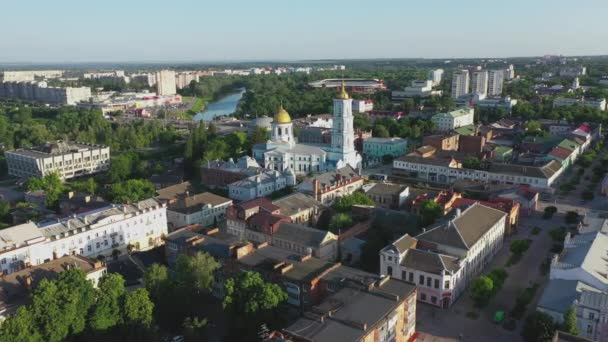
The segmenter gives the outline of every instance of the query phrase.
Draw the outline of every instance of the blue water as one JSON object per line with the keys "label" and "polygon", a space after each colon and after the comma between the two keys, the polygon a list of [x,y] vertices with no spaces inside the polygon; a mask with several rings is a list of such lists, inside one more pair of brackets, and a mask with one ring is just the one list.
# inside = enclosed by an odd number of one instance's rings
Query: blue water
{"label": "blue water", "polygon": [[210,103],[204,111],[196,114],[194,117],[194,121],[212,121],[215,117],[222,116],[227,116],[232,115],[235,111],[237,107],[239,101],[242,97],[246,90],[244,89],[240,89],[236,92],[219,99],[219,100]]}

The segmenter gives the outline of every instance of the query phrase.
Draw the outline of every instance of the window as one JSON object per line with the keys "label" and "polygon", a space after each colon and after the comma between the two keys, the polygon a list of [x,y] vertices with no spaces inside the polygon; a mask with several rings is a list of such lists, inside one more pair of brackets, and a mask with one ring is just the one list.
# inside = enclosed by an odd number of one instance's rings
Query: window
{"label": "window", "polygon": [[439,287],[439,279],[434,279],[434,288],[438,289]]}
{"label": "window", "polygon": [[391,276],[393,275],[392,271],[392,267],[390,266],[388,266],[387,269],[387,275]]}
{"label": "window", "polygon": [[406,279],[406,276],[407,272],[406,271],[402,271],[402,274],[401,279],[404,280]]}
{"label": "window", "polygon": [[589,312],[589,316],[588,314],[590,320],[594,320],[595,316],[593,312]]}
{"label": "window", "polygon": [[422,275],[420,275],[419,278],[419,283],[420,285],[424,285],[424,281],[425,277]]}
{"label": "window", "polygon": [[409,274],[409,282],[413,283],[414,281],[414,274],[415,273],[411,272]]}
{"label": "window", "polygon": [[592,325],[588,324],[590,325],[587,325],[587,334],[590,335],[593,333],[593,329]]}
{"label": "window", "polygon": [[450,283],[449,280],[446,280],[444,284],[444,288],[447,289],[451,288],[450,287]]}
{"label": "window", "polygon": [[420,298],[422,301],[426,301],[426,294],[422,293],[421,292]]}
{"label": "window", "polygon": [[431,287],[432,285],[432,279],[431,277],[427,277],[427,287]]}
{"label": "window", "polygon": [[92,246],[90,245],[87,246],[87,251],[90,252],[91,252]]}
{"label": "window", "polygon": [[433,296],[431,296],[431,302],[434,304],[436,304],[437,300],[437,297]]}

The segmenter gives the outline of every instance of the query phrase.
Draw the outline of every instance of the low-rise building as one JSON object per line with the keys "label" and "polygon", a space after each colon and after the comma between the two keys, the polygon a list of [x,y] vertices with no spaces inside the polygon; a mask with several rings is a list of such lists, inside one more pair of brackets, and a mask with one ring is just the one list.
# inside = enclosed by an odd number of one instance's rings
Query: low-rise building
{"label": "low-rise building", "polygon": [[57,173],[61,179],[70,179],[76,177],[102,172],[109,169],[110,155],[110,150],[107,146],[84,143],[57,141],[42,146],[31,148],[23,148],[5,152],[8,169],[9,174],[16,177],[26,178],[33,177],[42,177],[53,173]]}
{"label": "low-rise building", "polygon": [[563,171],[564,168],[560,162],[553,160],[541,166],[532,166],[512,164],[491,163],[487,169],[480,170],[463,168],[462,165],[452,158],[425,158],[418,156],[408,155],[397,159],[393,163],[393,176],[420,179],[431,182],[446,184],[451,184],[459,180],[469,180],[490,183],[514,184],[513,185],[527,184],[539,189],[550,189],[552,184]]}
{"label": "low-rise building", "polygon": [[424,146],[431,146],[440,151],[457,151],[459,148],[460,135],[452,133],[447,133],[445,134],[424,136],[422,144]]}
{"label": "low-rise building", "polygon": [[296,185],[296,179],[295,174],[291,168],[284,171],[268,170],[263,172],[229,184],[228,189],[229,197],[234,200],[245,201],[269,195],[276,191],[283,189],[287,187]]}
{"label": "low-rise building", "polygon": [[382,163],[383,157],[388,156],[395,158],[405,155],[407,152],[407,140],[398,137],[390,138],[377,138],[370,138],[363,141],[363,157],[368,165]]}
{"label": "low-rise building", "polygon": [[412,80],[410,86],[404,88],[403,91],[391,91],[391,98],[394,100],[402,100],[406,98],[419,97],[423,98],[437,95],[441,95],[442,92],[439,90],[433,90],[433,80]]}
{"label": "low-rise building", "polygon": [[398,209],[403,207],[409,195],[409,187],[400,184],[380,183],[373,183],[369,186],[365,186],[364,190],[367,196],[375,202],[378,207]]}
{"label": "low-rise building", "polygon": [[415,334],[416,326],[416,288],[408,283],[387,277],[377,281],[371,286],[349,285],[336,292],[328,298],[283,331],[286,338],[301,341],[331,342],[338,341],[409,341]]}
{"label": "low-rise building", "polygon": [[367,99],[365,100],[353,100],[352,104],[352,108],[353,112],[363,113],[366,112],[370,111],[374,109],[374,104],[373,100]]}
{"label": "low-rise building", "polygon": [[220,160],[209,161],[201,165],[201,183],[211,188],[226,188],[230,184],[254,175],[260,172],[261,168],[255,159],[246,156],[239,159],[235,162],[231,159],[227,161],[218,161]]}
{"label": "low-rise building", "polygon": [[8,316],[16,312],[18,308],[31,302],[31,293],[43,279],[51,280],[57,277],[61,273],[73,268],[77,268],[83,271],[87,280],[89,280],[96,288],[100,278],[106,274],[106,268],[101,261],[93,261],[83,257],[75,255],[68,255],[44,263],[37,266],[26,268],[3,276],[0,280],[0,290],[3,294],[0,297],[0,319],[4,319]]}
{"label": "low-rise building", "polygon": [[308,195],[302,193],[296,192],[273,201],[273,204],[279,207],[281,215],[291,218],[291,222],[300,224],[309,225],[315,224],[321,212],[323,206],[319,201]]}
{"label": "low-rise building", "polygon": [[205,193],[195,194],[178,200],[167,208],[167,220],[170,230],[180,227],[195,224],[200,224],[204,226],[216,225],[225,220],[226,211],[228,207],[232,205],[232,200],[206,191]]}
{"label": "low-rise building", "polygon": [[363,186],[364,180],[355,169],[348,165],[345,167],[332,171],[317,175],[307,179],[298,186],[298,190],[303,193],[308,194],[323,204],[327,205],[332,203],[337,198],[351,194],[359,189]]}
{"label": "low-rise building", "polygon": [[578,105],[583,106],[587,106],[598,109],[602,111],[606,111],[606,101],[604,98],[598,99],[574,98],[559,97],[554,99],[553,104],[554,108],[558,107]]}
{"label": "low-rise building", "polygon": [[406,234],[402,237],[380,251],[380,274],[395,277],[416,284],[418,288],[418,299],[429,304],[443,308],[449,308],[462,293],[473,278],[480,274],[502,247],[504,238],[506,214],[504,212],[476,203],[463,211],[456,210],[455,217],[428,230],[413,238]]}
{"label": "low-rise building", "polygon": [[445,113],[440,113],[433,116],[432,119],[435,125],[435,129],[439,131],[450,131],[460,127],[469,125],[474,124],[474,109],[470,107],[460,107],[462,108]]}

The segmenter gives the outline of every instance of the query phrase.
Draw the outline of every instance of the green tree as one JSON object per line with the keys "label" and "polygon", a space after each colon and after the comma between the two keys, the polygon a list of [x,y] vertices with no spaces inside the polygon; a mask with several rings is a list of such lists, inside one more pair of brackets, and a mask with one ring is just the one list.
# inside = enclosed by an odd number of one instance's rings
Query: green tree
{"label": "green tree", "polygon": [[373,136],[381,138],[389,138],[390,136],[389,130],[384,126],[379,124],[377,125],[375,125],[373,129]]}
{"label": "green tree", "polygon": [[204,330],[208,323],[207,319],[200,319],[197,317],[192,318],[187,316],[182,325],[183,332],[185,337],[187,341],[201,341],[205,339]]}
{"label": "green tree", "polygon": [[167,289],[170,284],[169,274],[166,266],[155,263],[146,269],[144,276],[144,282],[145,286],[149,293],[152,298],[157,299],[161,298]]}
{"label": "green tree", "polygon": [[570,306],[563,316],[564,319],[562,325],[561,330],[573,335],[578,335],[577,320],[575,308],[572,306]]}
{"label": "green tree", "polygon": [[33,324],[34,320],[34,317],[32,313],[27,307],[23,306],[18,309],[14,315],[10,316],[4,321],[0,327],[0,342],[40,342],[45,341],[38,331],[37,325]]}
{"label": "green tree", "polygon": [[349,215],[345,213],[337,213],[331,217],[329,227],[331,231],[336,233],[342,229],[346,228],[352,225],[352,217]]}
{"label": "green tree", "polygon": [[535,311],[526,318],[523,328],[522,333],[523,338],[527,342],[543,342],[550,341],[552,338],[556,329],[553,321],[551,317],[545,313],[537,311]]}
{"label": "green tree", "polygon": [[121,302],[125,293],[124,280],[119,274],[109,273],[100,278],[97,294],[98,297],[97,302],[93,308],[90,320],[90,325],[93,330],[104,331],[114,327],[122,322],[122,317]]}
{"label": "green tree", "polygon": [[95,179],[91,177],[85,180],[77,181],[70,183],[70,187],[73,191],[77,191],[86,193],[91,194],[96,194],[98,191],[99,186]]}
{"label": "green tree", "polygon": [[153,197],[155,194],[155,188],[153,184],[146,180],[142,179],[130,179],[123,182],[112,184],[106,196],[114,203],[130,203]]}
{"label": "green tree", "polygon": [[35,177],[29,179],[26,185],[27,190],[30,191],[41,190],[45,191],[45,203],[47,207],[52,207],[56,205],[60,197],[65,190],[65,186],[57,173],[52,173],[40,178]]}
{"label": "green tree", "polygon": [[375,202],[370,198],[362,192],[358,191],[349,195],[343,196],[335,200],[332,206],[333,209],[338,212],[346,212],[350,211],[353,205],[365,205],[374,206]]}
{"label": "green tree", "polygon": [[149,297],[148,290],[141,288],[129,292],[125,295],[124,304],[124,318],[126,323],[130,325],[140,326],[148,328],[152,322],[154,305]]}
{"label": "green tree", "polygon": [[566,223],[571,224],[575,224],[579,222],[579,216],[578,212],[574,211],[568,211],[566,214],[565,219]]}
{"label": "green tree", "polygon": [[86,274],[80,268],[73,268],[61,273],[60,273],[56,281],[58,291],[58,300],[63,305],[64,319],[68,322],[70,330],[69,335],[77,335],[84,331],[86,326],[86,318],[90,309],[93,305],[95,301],[95,291],[90,281],[86,279]]}
{"label": "green tree", "polygon": [[62,341],[67,337],[70,329],[70,323],[64,315],[65,313],[62,307],[62,303],[59,302],[60,298],[59,290],[56,283],[47,279],[43,279],[36,288],[33,293],[32,298],[31,310],[32,314],[32,321],[45,341],[57,342]]}
{"label": "green tree", "polygon": [[471,156],[467,156],[462,162],[462,166],[463,168],[480,170],[481,168],[481,162],[478,157]]}
{"label": "green tree", "polygon": [[132,174],[135,167],[139,161],[139,157],[134,153],[125,153],[111,159],[110,169],[108,172],[108,176],[110,183],[116,183],[124,181],[128,179]]}
{"label": "green tree", "polygon": [[257,272],[246,271],[238,274],[233,278],[228,279],[225,284],[225,296],[223,302],[224,307],[235,312],[251,315],[264,310],[271,310],[277,307],[287,299],[287,295],[278,285],[265,282]]}
{"label": "green tree", "polygon": [[481,276],[473,281],[470,288],[470,294],[477,307],[483,306],[487,304],[492,295],[494,286],[493,281],[490,277],[486,276]]}
{"label": "green tree", "polygon": [[0,221],[5,220],[7,217],[10,211],[10,203],[6,201],[2,200],[0,200]]}
{"label": "green tree", "polygon": [[219,264],[213,257],[206,253],[199,252],[194,255],[190,256],[183,254],[179,255],[176,261],[175,272],[175,276],[178,286],[191,290],[197,293],[204,291],[210,291],[214,278],[214,272],[219,268]]}
{"label": "green tree", "polygon": [[420,211],[421,222],[422,226],[427,226],[433,224],[437,219],[441,217],[443,210],[439,204],[432,200],[427,200],[422,203]]}

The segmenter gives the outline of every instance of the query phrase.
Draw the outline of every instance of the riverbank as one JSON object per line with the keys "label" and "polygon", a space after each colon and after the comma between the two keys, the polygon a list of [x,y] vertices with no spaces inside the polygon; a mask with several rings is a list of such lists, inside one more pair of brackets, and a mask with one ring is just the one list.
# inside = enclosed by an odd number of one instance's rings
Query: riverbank
{"label": "riverbank", "polygon": [[218,99],[217,101],[209,102],[205,110],[197,113],[193,118],[194,120],[199,121],[213,121],[216,117],[225,116],[229,116],[233,114],[236,110],[240,101],[245,93],[246,90],[244,88],[240,88],[230,94]]}

